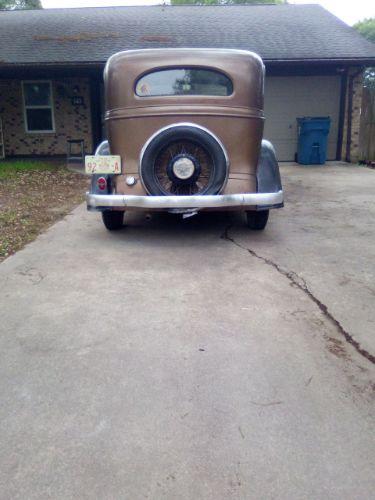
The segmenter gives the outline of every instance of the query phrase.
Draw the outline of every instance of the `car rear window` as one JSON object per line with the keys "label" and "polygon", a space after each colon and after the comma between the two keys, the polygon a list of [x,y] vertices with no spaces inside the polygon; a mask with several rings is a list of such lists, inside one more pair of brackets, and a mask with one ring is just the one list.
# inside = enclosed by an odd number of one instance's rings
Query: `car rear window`
{"label": "car rear window", "polygon": [[190,68],[181,68],[165,69],[151,72],[143,76],[137,81],[135,89],[136,94],[141,97],[160,96],[189,95],[228,96],[233,93],[233,85],[231,80],[224,74],[218,71],[204,68]]}

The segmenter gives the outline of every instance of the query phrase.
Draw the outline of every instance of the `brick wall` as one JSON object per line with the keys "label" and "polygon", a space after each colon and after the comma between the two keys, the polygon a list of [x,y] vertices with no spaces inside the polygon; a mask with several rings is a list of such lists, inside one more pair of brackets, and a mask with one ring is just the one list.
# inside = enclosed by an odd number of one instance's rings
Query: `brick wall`
{"label": "brick wall", "polygon": [[[359,160],[360,152],[360,140],[359,136],[360,132],[360,123],[363,87],[363,71],[354,77],[353,84],[352,95],[353,99],[352,108],[352,123],[351,130],[350,153],[350,162],[356,162]],[[350,76],[358,72],[358,68],[354,68],[349,71],[345,111],[345,119],[343,133],[342,155],[342,159],[346,161],[347,137],[349,104],[349,100],[350,84],[349,86]]]}
{"label": "brick wall", "polygon": [[[27,133],[25,127],[21,80],[0,80],[0,113],[3,123],[5,150],[6,156],[21,155],[44,155],[49,156],[66,154],[67,139],[85,139],[85,152],[92,152],[92,142],[89,80],[84,78],[65,78],[52,81],[52,86],[55,126],[55,132],[49,133]],[[74,95],[83,96],[83,104],[76,105],[71,102]],[[76,89],[76,94],[72,91]]]}

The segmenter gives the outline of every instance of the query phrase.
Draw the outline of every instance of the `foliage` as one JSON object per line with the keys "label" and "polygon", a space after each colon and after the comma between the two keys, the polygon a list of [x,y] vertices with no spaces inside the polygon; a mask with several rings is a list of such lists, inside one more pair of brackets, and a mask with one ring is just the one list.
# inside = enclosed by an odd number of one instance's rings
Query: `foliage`
{"label": "foliage", "polygon": [[0,0],[0,10],[15,10],[36,9],[42,9],[42,7],[41,0]]}
{"label": "foliage", "polygon": [[[375,42],[375,17],[371,18],[368,18],[355,24],[354,28],[358,30],[358,32],[370,41]],[[375,67],[366,68],[364,80],[365,86],[371,88],[375,89]]]}
{"label": "foliage", "polygon": [[375,42],[375,17],[371,18],[367,18],[359,22],[354,25],[354,28],[358,30],[360,34],[361,34],[370,41]]}
{"label": "foliage", "polygon": [[365,70],[364,77],[364,86],[375,90],[375,67],[370,67]]}
{"label": "foliage", "polygon": [[171,0],[171,5],[225,5],[246,4],[283,4],[288,2],[285,0]]}

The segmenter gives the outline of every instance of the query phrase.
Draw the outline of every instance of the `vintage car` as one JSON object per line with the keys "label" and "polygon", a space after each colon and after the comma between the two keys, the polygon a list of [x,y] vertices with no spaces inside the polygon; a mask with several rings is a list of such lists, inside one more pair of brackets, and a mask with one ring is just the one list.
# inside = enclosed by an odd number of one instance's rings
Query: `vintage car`
{"label": "vintage car", "polygon": [[85,157],[86,171],[92,174],[91,190],[87,194],[88,210],[101,210],[104,224],[108,230],[119,229],[123,224],[124,212],[128,210],[163,211],[182,214],[186,217],[204,210],[241,210],[246,212],[248,227],[260,231],[266,226],[270,209],[283,207],[283,194],[278,165],[273,147],[268,141],[262,140],[264,119],[263,111],[264,67],[261,57],[248,51],[220,49],[148,49],[126,51],[115,54],[107,62],[104,73],[105,89],[105,119],[108,141],[101,142],[93,156]]}

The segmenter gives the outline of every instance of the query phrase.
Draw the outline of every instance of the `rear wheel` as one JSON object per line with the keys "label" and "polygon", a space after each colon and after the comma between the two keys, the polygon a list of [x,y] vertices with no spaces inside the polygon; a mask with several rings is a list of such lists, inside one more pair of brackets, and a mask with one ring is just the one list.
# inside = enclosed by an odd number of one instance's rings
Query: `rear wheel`
{"label": "rear wheel", "polygon": [[124,211],[118,211],[106,210],[102,212],[102,219],[106,229],[111,231],[114,230],[118,230],[122,228],[123,226]]}
{"label": "rear wheel", "polygon": [[248,211],[246,212],[247,220],[247,225],[250,229],[255,230],[262,230],[266,227],[269,215],[269,210],[265,210],[263,211]]}

